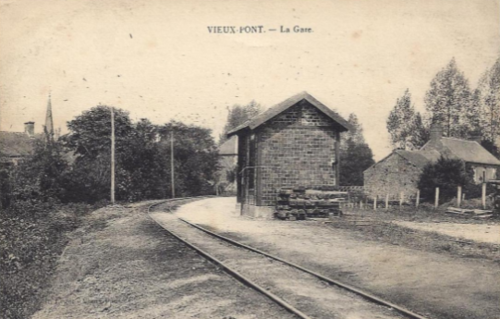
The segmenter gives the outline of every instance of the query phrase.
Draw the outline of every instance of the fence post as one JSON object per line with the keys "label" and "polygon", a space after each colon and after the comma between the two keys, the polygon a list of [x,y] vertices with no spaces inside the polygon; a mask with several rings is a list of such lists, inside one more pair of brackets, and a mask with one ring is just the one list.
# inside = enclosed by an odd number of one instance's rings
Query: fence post
{"label": "fence post", "polygon": [[389,195],[390,194],[386,194],[385,203],[385,209],[388,210]]}
{"label": "fence post", "polygon": [[439,187],[436,187],[435,190],[435,207],[436,209],[439,205]]}
{"label": "fence post", "polygon": [[416,201],[416,208],[420,207],[419,206],[420,196],[420,190],[417,190]]}
{"label": "fence post", "polygon": [[377,211],[377,204],[378,196],[377,194],[374,198],[374,207],[373,205],[375,211],[376,209]]}
{"label": "fence post", "polygon": [[483,183],[482,186],[482,205],[483,209],[486,209],[486,183]]}
{"label": "fence post", "polygon": [[457,207],[459,208],[461,206],[462,194],[462,188],[463,187],[459,186],[457,188]]}

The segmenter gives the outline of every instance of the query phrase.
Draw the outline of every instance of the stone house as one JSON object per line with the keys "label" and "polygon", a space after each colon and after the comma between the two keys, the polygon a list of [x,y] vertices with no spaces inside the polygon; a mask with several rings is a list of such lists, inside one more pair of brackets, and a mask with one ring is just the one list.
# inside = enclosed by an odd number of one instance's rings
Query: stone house
{"label": "stone house", "polygon": [[475,140],[467,140],[447,137],[443,137],[441,129],[439,125],[433,125],[431,129],[431,137],[429,141],[417,151],[394,150],[392,153],[364,171],[364,189],[366,194],[370,196],[385,196],[388,194],[392,197],[399,197],[402,191],[407,197],[416,195],[418,181],[425,165],[435,162],[442,156],[446,158],[462,160],[467,166],[472,168],[474,172],[474,182],[479,183],[497,178],[497,171],[500,166],[500,161],[490,153]]}
{"label": "stone house", "polygon": [[[39,139],[45,138],[44,133],[40,134],[35,134],[35,122],[29,121],[24,124],[24,132],[18,132],[0,131],[0,162],[9,166],[18,164],[33,153],[36,140]],[[46,111],[46,116],[44,128],[44,132],[52,138],[56,137],[55,136],[52,111],[51,96],[49,95]]]}
{"label": "stone house", "polygon": [[303,92],[287,99],[236,128],[228,133],[228,137],[238,135],[237,188],[237,194],[238,202],[242,204],[242,213],[257,217],[272,217],[277,194],[282,187],[294,188],[301,187],[338,186],[339,176],[338,158],[340,133],[348,130],[350,126],[348,122],[336,113],[307,93]]}
{"label": "stone house", "polygon": [[16,166],[27,157],[33,153],[35,143],[37,136],[34,131],[34,122],[25,122],[25,132],[16,132],[0,131],[0,160],[3,164]]}
{"label": "stone house", "polygon": [[399,198],[401,192],[407,196],[412,196],[416,194],[418,181],[425,165],[431,162],[437,161],[440,157],[440,153],[436,151],[409,151],[397,149],[381,160],[364,171],[364,192],[370,196],[384,196],[389,195],[392,199]]}

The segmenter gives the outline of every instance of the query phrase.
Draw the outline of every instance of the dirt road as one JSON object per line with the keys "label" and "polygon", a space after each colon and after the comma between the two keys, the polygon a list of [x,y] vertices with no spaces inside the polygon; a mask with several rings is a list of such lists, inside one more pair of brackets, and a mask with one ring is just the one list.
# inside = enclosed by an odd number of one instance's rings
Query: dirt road
{"label": "dirt road", "polygon": [[427,231],[431,231],[459,238],[468,239],[478,242],[482,242],[496,244],[500,244],[500,225],[496,224],[495,225],[481,224],[469,224],[447,223],[427,223],[403,221],[397,221],[396,224],[406,227],[419,230]]}
{"label": "dirt road", "polygon": [[373,241],[363,241],[347,230],[329,228],[319,222],[303,221],[291,222],[277,221],[253,220],[239,216],[234,198],[218,198],[205,200],[183,206],[175,213],[190,221],[207,226],[213,230],[284,258],[318,271],[324,274],[368,291],[392,302],[403,305],[410,309],[433,318],[465,319],[480,318],[488,319],[499,318],[500,310],[500,266],[490,260],[461,258],[405,248]]}

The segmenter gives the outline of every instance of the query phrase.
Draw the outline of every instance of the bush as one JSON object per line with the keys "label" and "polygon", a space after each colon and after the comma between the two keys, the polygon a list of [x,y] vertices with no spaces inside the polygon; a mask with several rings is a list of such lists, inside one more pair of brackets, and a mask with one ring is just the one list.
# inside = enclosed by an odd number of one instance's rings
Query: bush
{"label": "bush", "polygon": [[26,201],[19,201],[8,209],[1,211],[0,220],[0,312],[5,319],[29,318],[39,307],[51,275],[55,268],[56,262],[67,241],[66,233],[80,226],[81,217],[97,207],[84,204],[61,205],[55,202],[30,200]]}
{"label": "bush", "polygon": [[[429,201],[433,200],[435,192],[435,188],[439,186],[440,192],[440,201],[448,201],[456,196],[457,192],[457,186],[463,186],[463,191],[467,193],[469,198],[477,193],[477,187],[474,183],[473,178],[473,170],[467,167],[463,161],[441,157],[436,163],[432,163],[425,166],[418,182],[418,188],[420,189],[422,198]],[[479,190],[479,196],[481,193],[480,188]]]}

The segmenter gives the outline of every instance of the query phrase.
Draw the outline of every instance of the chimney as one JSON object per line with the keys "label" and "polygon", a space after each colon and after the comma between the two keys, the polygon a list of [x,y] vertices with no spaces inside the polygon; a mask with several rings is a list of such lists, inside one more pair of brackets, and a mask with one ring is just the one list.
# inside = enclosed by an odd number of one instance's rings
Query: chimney
{"label": "chimney", "polygon": [[442,136],[442,129],[440,124],[436,122],[435,122],[431,124],[430,131],[430,141],[434,143],[440,140]]}
{"label": "chimney", "polygon": [[25,132],[29,137],[33,137],[34,135],[34,124],[36,123],[31,121],[29,122],[24,123],[25,127]]}

